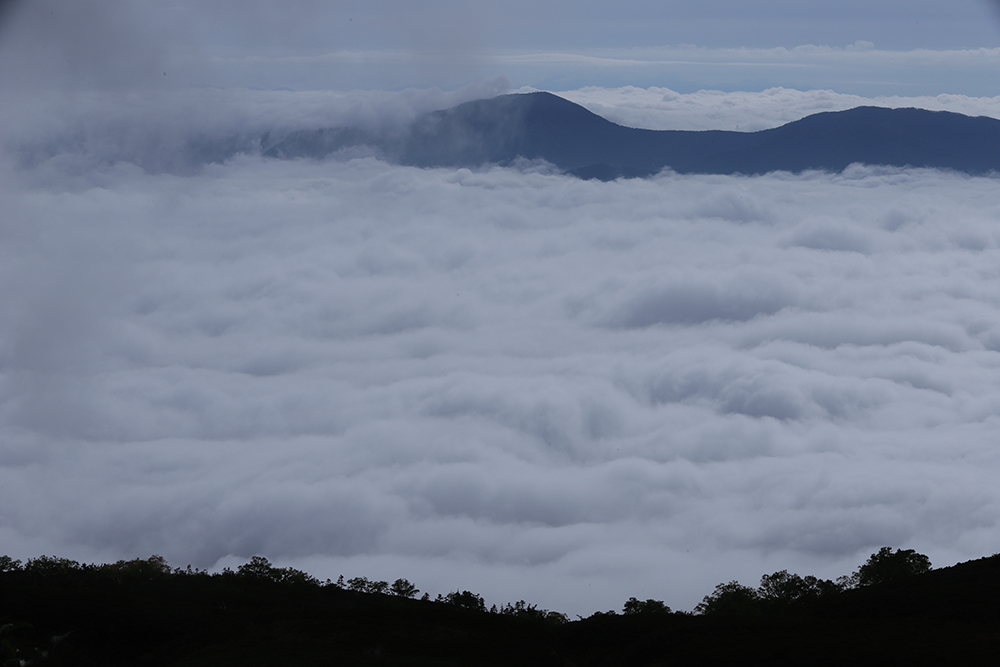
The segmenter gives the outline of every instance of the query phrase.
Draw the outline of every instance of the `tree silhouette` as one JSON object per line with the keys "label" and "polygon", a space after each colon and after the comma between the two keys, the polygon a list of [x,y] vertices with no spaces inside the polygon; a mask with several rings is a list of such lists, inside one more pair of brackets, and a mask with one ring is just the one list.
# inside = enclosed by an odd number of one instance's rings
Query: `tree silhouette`
{"label": "tree silhouette", "polygon": [[81,569],[81,565],[76,561],[64,558],[45,556],[43,555],[36,558],[28,560],[23,567],[24,571],[30,573],[43,576],[64,576],[73,571]]}
{"label": "tree silhouette", "polygon": [[0,572],[17,571],[21,569],[21,561],[12,559],[9,555],[0,555]]}
{"label": "tree silhouette", "polygon": [[[269,580],[276,583],[289,584],[319,584],[318,580],[307,573],[293,568],[277,568],[272,566],[268,559],[262,556],[253,556],[250,561],[237,569],[237,575],[246,578]],[[154,556],[151,561],[159,557]]]}
{"label": "tree silhouette", "polygon": [[539,620],[545,620],[559,624],[568,622],[568,616],[559,612],[551,611],[544,609],[538,609],[536,605],[526,603],[523,599],[512,604],[508,603],[504,605],[498,610],[495,605],[490,609],[491,613],[498,613],[502,615],[514,616]]}
{"label": "tree silhouette", "polygon": [[361,576],[348,579],[346,582],[346,586],[348,590],[356,592],[368,592],[369,580],[365,577]]}
{"label": "tree silhouette", "polygon": [[367,592],[374,594],[387,594],[389,591],[389,586],[388,582],[384,581],[371,581],[368,585]]}
{"label": "tree silhouette", "polygon": [[695,613],[705,615],[755,615],[760,613],[759,605],[760,599],[755,589],[745,586],[734,580],[727,583],[719,583],[712,594],[704,597],[702,602],[695,607]]}
{"label": "tree silhouette", "polygon": [[760,585],[757,592],[759,598],[770,603],[781,603],[786,604],[803,600],[814,599],[841,591],[844,587],[830,580],[823,580],[811,575],[803,577],[796,574],[790,574],[786,569],[769,575],[762,576]]}
{"label": "tree silhouette", "polygon": [[263,556],[255,555],[248,562],[238,567],[237,571],[237,575],[254,578],[270,578],[271,574],[272,566],[269,560]]}
{"label": "tree silhouette", "polygon": [[400,578],[394,581],[390,588],[390,592],[397,596],[408,598],[414,597],[420,591],[412,583],[405,579]]}
{"label": "tree silhouette", "polygon": [[480,595],[467,591],[455,591],[445,596],[444,601],[459,607],[466,609],[485,612],[486,608],[484,599]]}
{"label": "tree silhouette", "polygon": [[866,563],[861,566],[855,574],[856,579],[859,586],[869,586],[899,579],[905,577],[925,573],[931,569],[931,562],[926,555],[920,554],[911,549],[894,551],[889,547],[882,547],[879,551],[873,554]]}
{"label": "tree silhouette", "polygon": [[623,607],[623,612],[625,615],[644,614],[667,614],[671,613],[670,608],[661,601],[652,599],[641,601],[634,597],[630,597],[625,603]]}

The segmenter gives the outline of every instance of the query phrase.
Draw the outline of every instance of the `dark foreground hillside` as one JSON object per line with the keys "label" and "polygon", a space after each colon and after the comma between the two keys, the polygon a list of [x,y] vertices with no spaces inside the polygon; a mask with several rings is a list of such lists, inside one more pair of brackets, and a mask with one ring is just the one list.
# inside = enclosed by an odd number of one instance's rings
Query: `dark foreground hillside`
{"label": "dark foreground hillside", "polygon": [[757,605],[736,612],[707,615],[674,614],[663,610],[624,614],[601,614],[567,623],[556,614],[491,613],[478,608],[477,595],[451,596],[451,602],[355,592],[281,570],[222,574],[171,570],[159,558],[104,566],[81,566],[50,558],[35,567],[0,572],[0,653],[4,665],[457,665],[694,665],[995,664],[1000,651],[1000,555],[892,582],[844,591],[806,604]]}

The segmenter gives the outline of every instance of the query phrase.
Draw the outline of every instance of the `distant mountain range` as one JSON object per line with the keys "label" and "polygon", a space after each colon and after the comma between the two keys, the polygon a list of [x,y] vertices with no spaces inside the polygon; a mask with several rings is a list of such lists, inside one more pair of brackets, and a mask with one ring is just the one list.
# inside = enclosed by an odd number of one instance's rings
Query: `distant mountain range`
{"label": "distant mountain range", "polygon": [[777,128],[755,132],[653,130],[629,128],[611,122],[578,105],[550,93],[538,92],[473,101],[423,116],[404,133],[395,137],[378,136],[356,128],[303,130],[261,141],[264,155],[278,158],[323,157],[347,148],[368,145],[382,157],[396,163],[422,167],[470,167],[491,164],[508,165],[518,158],[542,159],[575,176],[605,180],[648,176],[668,168],[680,173],[729,174],[758,174],[777,171],[821,170],[839,172],[852,163],[935,168],[980,175],[1000,169],[1000,120],[941,111],[860,107],[845,111],[818,113]]}

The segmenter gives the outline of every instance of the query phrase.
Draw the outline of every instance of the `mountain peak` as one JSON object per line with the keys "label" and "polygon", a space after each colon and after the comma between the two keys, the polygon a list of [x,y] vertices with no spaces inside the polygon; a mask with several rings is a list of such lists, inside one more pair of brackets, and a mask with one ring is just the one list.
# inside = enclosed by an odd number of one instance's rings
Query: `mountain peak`
{"label": "mountain peak", "polygon": [[465,167],[489,164],[508,164],[517,158],[540,159],[581,177],[607,180],[623,176],[647,176],[667,168],[681,173],[756,174],[777,171],[821,170],[839,172],[852,163],[935,168],[978,174],[1000,170],[1000,120],[912,108],[896,109],[867,106],[841,111],[818,113],[776,128],[755,132],[709,131],[659,131],[622,127],[552,93],[538,91],[513,94],[468,102],[421,117],[401,140],[390,141],[345,128],[298,133],[272,148],[268,154],[280,157],[323,156],[346,145],[365,143],[375,146],[381,155],[403,164],[425,167]]}

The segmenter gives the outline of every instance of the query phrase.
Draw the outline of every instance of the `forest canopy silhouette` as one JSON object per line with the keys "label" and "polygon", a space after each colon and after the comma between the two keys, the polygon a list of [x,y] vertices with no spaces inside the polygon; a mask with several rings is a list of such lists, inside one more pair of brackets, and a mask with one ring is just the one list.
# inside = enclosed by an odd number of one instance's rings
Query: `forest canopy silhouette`
{"label": "forest canopy silhouette", "polygon": [[480,594],[462,589],[432,598],[403,577],[390,583],[361,576],[322,581],[299,569],[275,566],[260,554],[237,568],[211,573],[200,569],[172,567],[160,556],[103,564],[84,564],[65,558],[42,556],[24,562],[0,555],[0,646],[4,665],[143,664],[316,664],[333,659],[346,664],[552,664],[556,658],[575,665],[642,664],[655,658],[718,664],[766,650],[779,661],[809,655],[811,664],[832,664],[846,657],[842,650],[816,654],[818,644],[835,636],[866,642],[871,655],[925,655],[951,651],[975,660],[982,652],[996,648],[996,639],[969,639],[1000,616],[1000,554],[934,571],[927,556],[910,549],[883,548],[872,554],[855,572],[832,581],[780,571],[762,577],[756,589],[733,581],[719,584],[692,612],[673,611],[661,600],[630,597],[621,608],[571,620],[563,613],[541,609],[525,600],[489,605]]}

